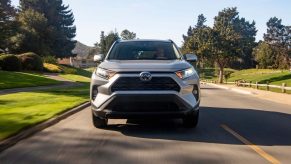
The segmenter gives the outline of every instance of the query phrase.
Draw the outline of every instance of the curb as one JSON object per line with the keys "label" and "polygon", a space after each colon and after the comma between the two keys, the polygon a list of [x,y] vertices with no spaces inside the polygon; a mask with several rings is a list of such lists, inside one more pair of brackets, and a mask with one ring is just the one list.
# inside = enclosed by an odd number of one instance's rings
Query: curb
{"label": "curb", "polygon": [[12,146],[16,144],[20,141],[31,136],[36,133],[43,130],[44,129],[51,126],[68,117],[80,111],[89,106],[90,106],[90,102],[86,102],[82,104],[65,112],[50,119],[46,121],[31,127],[25,130],[24,130],[17,134],[2,141],[0,141],[0,152],[1,152]]}
{"label": "curb", "polygon": [[242,94],[251,95],[255,95],[255,93],[250,91],[243,90],[235,88],[228,87],[215,84],[211,83],[206,83],[206,84],[214,86],[219,88],[228,90],[236,92]]}

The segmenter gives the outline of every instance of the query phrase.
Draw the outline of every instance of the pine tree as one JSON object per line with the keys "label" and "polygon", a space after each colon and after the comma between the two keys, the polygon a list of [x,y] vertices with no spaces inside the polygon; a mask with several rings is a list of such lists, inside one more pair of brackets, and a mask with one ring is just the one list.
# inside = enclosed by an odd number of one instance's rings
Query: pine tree
{"label": "pine tree", "polygon": [[282,25],[282,20],[275,17],[271,17],[267,23],[267,32],[268,33],[264,34],[264,38],[265,42],[271,45],[274,50],[275,48],[276,54],[276,66],[274,67],[286,69],[290,67],[291,67],[290,59],[291,57],[291,31],[289,26],[286,26]]}
{"label": "pine tree", "polygon": [[264,39],[267,43],[272,44],[280,44],[281,41],[283,36],[284,30],[284,25],[282,25],[282,20],[277,18],[278,17],[271,17],[267,23],[267,32],[268,33],[264,34]]}
{"label": "pine tree", "polygon": [[198,18],[197,23],[195,27],[197,28],[201,28],[205,27],[204,23],[206,22],[206,18],[203,14],[199,14],[201,15],[198,15]]}
{"label": "pine tree", "polygon": [[124,40],[129,40],[137,38],[136,37],[136,33],[132,32],[130,32],[130,31],[126,29],[122,31],[121,34],[121,38]]}
{"label": "pine tree", "polygon": [[73,14],[68,5],[67,6],[63,4],[62,0],[20,0],[20,5],[22,12],[28,9],[32,9],[44,15],[47,20],[47,24],[46,31],[47,32],[46,41],[50,48],[52,54],[57,57],[62,58],[66,57],[73,56],[72,51],[76,43],[73,39],[76,34],[76,28],[74,25],[74,18]]}
{"label": "pine tree", "polygon": [[105,36],[104,31],[101,31],[100,40],[99,46],[100,48],[100,52],[101,54],[105,54],[106,52],[106,47]]}
{"label": "pine tree", "polygon": [[116,32],[111,31],[108,35],[105,35],[103,30],[102,32],[101,30],[100,41],[99,45],[100,51],[100,53],[105,55],[110,49],[113,43],[119,39],[120,39],[119,34]]}
{"label": "pine tree", "polygon": [[105,38],[106,49],[105,54],[109,51],[113,43],[119,39],[120,39],[119,34],[116,32],[111,31]]}
{"label": "pine tree", "polygon": [[11,47],[13,53],[33,52],[38,54],[42,56],[45,56],[50,55],[50,48],[46,41],[47,34],[46,36],[47,19],[43,15],[36,11],[31,9],[27,9],[27,10],[22,11],[18,14],[17,19],[19,26],[18,31],[16,35],[12,37],[12,43],[13,43]]}
{"label": "pine tree", "polygon": [[12,37],[16,31],[16,25],[14,19],[15,21],[15,15],[16,13],[14,8],[11,4],[11,0],[0,0],[0,49],[6,50],[9,46],[9,41],[10,37]]}

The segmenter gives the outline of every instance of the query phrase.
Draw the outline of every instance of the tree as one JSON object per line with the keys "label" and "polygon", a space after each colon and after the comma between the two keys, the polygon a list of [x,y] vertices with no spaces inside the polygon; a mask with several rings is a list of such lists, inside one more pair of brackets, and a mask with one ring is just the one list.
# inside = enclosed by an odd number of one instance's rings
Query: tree
{"label": "tree", "polygon": [[201,28],[206,27],[204,24],[207,20],[205,16],[203,14],[199,14],[201,15],[198,15],[198,18],[197,23],[195,27],[197,28]]}
{"label": "tree", "polygon": [[276,57],[276,53],[272,47],[272,46],[265,42],[261,42],[256,48],[255,47],[253,53],[254,55],[256,60],[259,67],[260,68],[274,68]]}
{"label": "tree", "polygon": [[290,63],[291,51],[291,27],[282,25],[282,20],[275,17],[271,17],[267,23],[267,32],[268,33],[264,34],[264,39],[267,43],[271,45],[273,49],[275,49],[277,53],[276,56],[277,56],[276,59],[278,67],[279,68],[283,68],[288,69],[286,68],[291,67]]}
{"label": "tree", "polygon": [[15,34],[16,30],[15,31],[16,27],[15,18],[16,12],[14,8],[11,4],[11,0],[0,0],[0,49],[6,50],[9,46],[9,42],[10,38],[11,37]]}
{"label": "tree", "polygon": [[257,31],[256,30],[254,22],[250,23],[244,20],[244,18],[240,18],[236,7],[232,8],[227,8],[218,13],[218,15],[214,19],[213,35],[212,40],[213,45],[212,50],[212,54],[211,59],[212,57],[219,68],[219,83],[223,83],[223,78],[224,68],[232,61],[236,60],[248,51],[251,51],[254,45],[255,36]]}
{"label": "tree", "polygon": [[250,22],[245,20],[245,18],[240,18],[236,24],[237,27],[235,27],[237,32],[241,33],[240,34],[239,44],[240,50],[238,58],[235,61],[231,62],[232,66],[232,68],[241,69],[250,68],[254,67],[254,59],[252,53],[252,52],[254,48],[257,44],[255,41],[256,38],[255,37],[257,32],[254,21]]}
{"label": "tree", "polygon": [[125,40],[129,40],[137,38],[136,37],[136,33],[132,32],[130,32],[130,31],[126,29],[122,31],[121,34],[121,39]]}
{"label": "tree", "polygon": [[110,49],[111,47],[114,42],[120,39],[120,38],[117,32],[115,32],[111,31],[105,38],[106,46],[106,54]]}
{"label": "tree", "polygon": [[187,35],[182,35],[184,42],[185,44],[192,35],[192,31],[193,29],[190,25],[187,32]]}
{"label": "tree", "polygon": [[100,53],[103,54],[107,54],[107,53],[110,49],[113,43],[119,39],[120,39],[119,34],[116,32],[111,31],[108,35],[104,35],[104,31],[101,31],[100,41],[99,45],[100,49]]}
{"label": "tree", "polygon": [[198,46],[199,48],[198,42],[201,30],[203,31],[203,27],[204,28],[208,27],[203,24],[206,22],[206,19],[203,14],[200,14],[198,17],[198,19],[196,25],[192,28],[190,25],[187,32],[187,35],[183,35],[184,43],[182,47],[182,52],[185,53],[193,53],[197,51],[198,51]]}
{"label": "tree", "polygon": [[21,11],[26,11],[24,10],[32,9],[44,15],[47,20],[46,33],[47,34],[45,39],[50,48],[51,53],[57,57],[62,58],[66,57],[73,56],[72,51],[75,46],[76,41],[73,40],[76,34],[76,28],[74,25],[74,18],[73,14],[68,5],[63,4],[62,0],[20,0],[20,6]]}
{"label": "tree", "polygon": [[46,32],[47,20],[44,16],[44,15],[38,12],[31,9],[26,9],[28,10],[21,11],[17,17],[17,20],[20,26],[17,33],[11,40],[13,44],[14,45],[10,47],[14,53],[33,52],[43,56],[51,54],[50,53],[50,48],[46,41]]}
{"label": "tree", "polygon": [[100,53],[102,54],[106,54],[106,44],[104,31],[101,31],[100,40],[99,46],[100,48]]}
{"label": "tree", "polygon": [[272,44],[279,44],[283,42],[284,25],[282,25],[282,20],[275,17],[273,17],[269,19],[270,20],[266,23],[267,25],[267,32],[268,33],[264,34],[264,39],[267,43]]}
{"label": "tree", "polygon": [[202,15],[204,14],[200,14],[198,17],[198,19],[197,23],[193,29],[192,27],[192,34],[188,39],[187,43],[186,44],[186,49],[187,49],[191,52],[186,52],[189,53],[194,53],[199,57],[198,66],[199,67],[204,68],[205,65],[208,66],[212,65],[213,61],[211,60],[210,60],[209,56],[211,53],[209,45],[209,41],[212,36],[211,28],[203,24],[206,22],[206,18]]}

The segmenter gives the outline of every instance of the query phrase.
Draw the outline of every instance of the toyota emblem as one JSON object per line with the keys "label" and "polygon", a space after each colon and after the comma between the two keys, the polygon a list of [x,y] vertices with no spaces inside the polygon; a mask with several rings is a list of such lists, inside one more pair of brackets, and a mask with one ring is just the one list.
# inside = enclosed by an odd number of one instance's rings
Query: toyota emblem
{"label": "toyota emblem", "polygon": [[152,77],[151,73],[147,72],[141,72],[140,75],[140,80],[146,82],[151,80],[152,78]]}

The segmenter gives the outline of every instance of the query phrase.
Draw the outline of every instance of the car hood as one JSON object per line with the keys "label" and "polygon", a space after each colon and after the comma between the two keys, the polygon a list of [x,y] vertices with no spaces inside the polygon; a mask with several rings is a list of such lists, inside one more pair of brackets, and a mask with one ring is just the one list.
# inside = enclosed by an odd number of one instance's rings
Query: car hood
{"label": "car hood", "polygon": [[99,65],[100,68],[109,69],[118,72],[134,72],[147,71],[152,72],[150,71],[161,72],[174,72],[180,70],[186,69],[191,67],[191,65],[187,62],[183,60],[110,60],[106,60]]}

